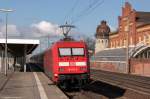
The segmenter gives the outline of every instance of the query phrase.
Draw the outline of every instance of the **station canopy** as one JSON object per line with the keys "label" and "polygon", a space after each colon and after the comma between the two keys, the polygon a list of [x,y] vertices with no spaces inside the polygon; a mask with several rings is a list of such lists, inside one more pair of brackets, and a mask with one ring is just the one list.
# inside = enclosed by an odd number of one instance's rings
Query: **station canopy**
{"label": "station canopy", "polygon": [[[32,52],[40,43],[40,41],[39,40],[31,39],[7,39],[7,41],[8,51],[15,55],[16,56],[23,56],[25,53],[27,55],[32,53]],[[5,48],[6,39],[0,39],[0,45],[2,50],[6,49]]]}

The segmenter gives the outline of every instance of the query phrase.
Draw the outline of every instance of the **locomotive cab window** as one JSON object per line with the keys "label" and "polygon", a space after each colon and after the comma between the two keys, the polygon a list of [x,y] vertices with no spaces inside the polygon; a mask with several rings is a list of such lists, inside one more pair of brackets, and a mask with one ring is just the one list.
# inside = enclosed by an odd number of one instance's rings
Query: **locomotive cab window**
{"label": "locomotive cab window", "polygon": [[71,56],[71,48],[59,48],[60,57],[61,56]]}
{"label": "locomotive cab window", "polygon": [[62,56],[84,56],[84,48],[59,48],[59,55]]}
{"label": "locomotive cab window", "polygon": [[84,54],[84,49],[82,48],[72,48],[72,55],[73,55],[77,56],[75,55],[80,56],[80,55],[83,56]]}

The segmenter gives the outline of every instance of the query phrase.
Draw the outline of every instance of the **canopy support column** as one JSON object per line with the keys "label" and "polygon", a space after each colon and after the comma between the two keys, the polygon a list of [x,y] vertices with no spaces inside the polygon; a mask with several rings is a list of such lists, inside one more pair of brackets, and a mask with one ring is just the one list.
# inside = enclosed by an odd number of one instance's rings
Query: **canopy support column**
{"label": "canopy support column", "polygon": [[26,58],[27,52],[26,54],[27,50],[27,45],[24,45],[24,72],[26,72]]}

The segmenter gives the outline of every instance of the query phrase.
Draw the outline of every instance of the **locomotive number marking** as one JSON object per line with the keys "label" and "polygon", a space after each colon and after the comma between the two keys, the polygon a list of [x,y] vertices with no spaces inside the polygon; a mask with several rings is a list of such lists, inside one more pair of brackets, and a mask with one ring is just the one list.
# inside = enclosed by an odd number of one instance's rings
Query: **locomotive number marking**
{"label": "locomotive number marking", "polygon": [[76,66],[76,63],[74,62],[70,62],[70,66]]}

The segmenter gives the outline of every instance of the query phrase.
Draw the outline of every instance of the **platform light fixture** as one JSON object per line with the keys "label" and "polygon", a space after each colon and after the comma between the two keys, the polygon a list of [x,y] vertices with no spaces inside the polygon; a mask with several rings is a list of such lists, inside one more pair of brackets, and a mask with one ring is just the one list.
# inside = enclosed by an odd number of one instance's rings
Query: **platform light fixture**
{"label": "platform light fixture", "polygon": [[0,9],[0,12],[4,12],[6,14],[5,17],[5,27],[6,25],[5,29],[6,27],[5,38],[5,74],[7,77],[7,73],[8,63],[8,58],[7,53],[8,55],[7,50],[7,39],[8,25],[8,14],[9,12],[13,12],[15,10],[9,9]]}

